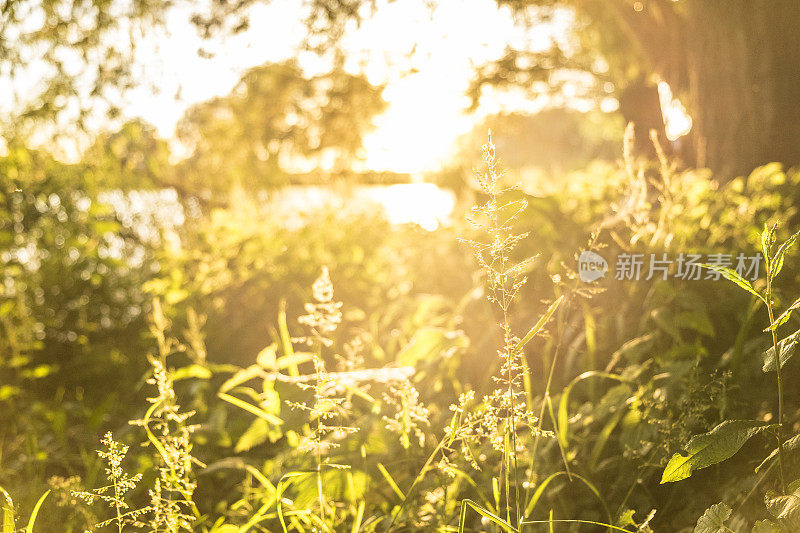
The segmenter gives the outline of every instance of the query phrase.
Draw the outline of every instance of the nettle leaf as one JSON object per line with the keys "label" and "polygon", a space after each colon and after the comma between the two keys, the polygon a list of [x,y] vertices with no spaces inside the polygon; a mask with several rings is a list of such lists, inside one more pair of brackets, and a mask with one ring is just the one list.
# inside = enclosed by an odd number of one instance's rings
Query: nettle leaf
{"label": "nettle leaf", "polygon": [[780,533],[780,531],[776,525],[772,521],[768,520],[758,520],[753,526],[751,533]]}
{"label": "nettle leaf", "polygon": [[[785,441],[783,446],[784,450],[791,451],[795,450],[800,448],[800,434],[798,434]],[[777,456],[779,449],[775,448],[755,469],[756,475],[761,470]]]}
{"label": "nettle leaf", "polygon": [[784,256],[796,242],[800,233],[800,232],[794,234],[779,247],[772,262],[772,268],[770,276],[771,280],[775,278],[781,270],[784,262]]}
{"label": "nettle leaf", "polygon": [[763,301],[765,301],[764,297],[759,293],[755,289],[749,281],[744,278],[734,270],[730,268],[718,265],[705,264],[701,264],[701,266],[710,270],[717,272],[722,275],[722,276]]}
{"label": "nettle leaf", "polygon": [[769,490],[765,496],[765,505],[770,514],[777,520],[779,528],[783,530],[794,531],[800,530],[800,483],[796,481],[789,486],[792,493],[785,495],[781,495]]}
{"label": "nettle leaf", "polygon": [[788,321],[792,313],[795,309],[800,308],[800,298],[799,298],[783,313],[767,328],[763,331],[772,331],[776,329]]}
{"label": "nettle leaf", "polygon": [[752,420],[728,420],[718,425],[709,432],[692,437],[686,448],[687,454],[678,453],[674,454],[666,466],[662,476],[661,483],[680,481],[691,476],[693,470],[704,468],[721,462],[733,456],[744,444],[749,438],[769,427],[766,423]]}
{"label": "nettle leaf", "polygon": [[709,507],[698,520],[693,533],[729,533],[730,529],[724,523],[729,519],[732,513],[732,509],[724,503],[719,503]]}
{"label": "nettle leaf", "polygon": [[[780,365],[782,369],[788,361],[794,354],[797,344],[800,339],[800,330],[797,331],[781,340],[778,344],[778,348],[780,356]],[[764,352],[764,360],[762,370],[765,372],[776,371],[776,360],[774,347],[770,347],[767,351]]]}
{"label": "nettle leaf", "polygon": [[770,227],[766,222],[763,231],[761,235],[761,242],[762,252],[765,258],[767,265],[771,264],[771,249],[775,242],[775,231],[777,223]]}

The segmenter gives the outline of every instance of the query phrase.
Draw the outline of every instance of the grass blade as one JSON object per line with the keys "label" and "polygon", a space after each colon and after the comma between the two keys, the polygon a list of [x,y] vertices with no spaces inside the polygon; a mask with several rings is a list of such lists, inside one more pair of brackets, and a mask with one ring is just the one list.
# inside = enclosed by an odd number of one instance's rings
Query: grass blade
{"label": "grass blade", "polygon": [[[559,476],[568,475],[570,481],[575,478],[582,482],[595,496],[603,508],[610,523],[613,519],[610,510],[597,487],[587,479],[577,474],[573,473],[569,474],[565,471],[561,471],[550,475],[539,485],[529,501],[525,509],[524,517],[529,516],[534,510],[544,491],[551,481]],[[521,525],[527,523],[522,521]],[[545,523],[541,521],[536,523]]]}
{"label": "grass blade", "polygon": [[25,533],[33,533],[33,529],[37,516],[44,501],[50,493],[52,491],[47,490],[39,499],[34,507],[25,530]]}
{"label": "grass blade", "polygon": [[362,499],[358,506],[356,517],[354,521],[353,525],[351,529],[351,533],[356,533],[360,530],[363,517],[365,509],[365,503]]}
{"label": "grass blade", "polygon": [[261,409],[260,408],[245,401],[225,393],[219,393],[218,397],[223,400],[228,402],[261,418],[274,425],[283,425],[283,420],[276,416]]}
{"label": "grass blade", "polygon": [[288,372],[290,376],[299,376],[299,369],[295,360],[293,346],[287,323],[286,312],[286,302],[283,298],[280,302],[280,306],[278,318],[278,324],[281,343],[283,350],[283,355],[287,358],[290,363],[288,367]]}
{"label": "grass blade", "polygon": [[550,319],[564,299],[566,295],[562,295],[550,305],[546,311],[539,320],[517,344],[515,349],[518,351],[520,350],[541,331]]}
{"label": "grass blade", "polygon": [[566,475],[566,472],[557,472],[550,475],[538,485],[527,505],[524,512],[523,517],[527,517],[532,513],[543,493],[551,481],[561,475]]}
{"label": "grass blade", "polygon": [[569,422],[568,412],[569,396],[574,386],[580,382],[589,378],[598,377],[610,379],[622,382],[628,381],[616,374],[600,371],[589,371],[581,374],[572,380],[565,388],[559,401],[558,414],[557,435],[559,441],[564,448],[568,448],[568,420]]}
{"label": "grass blade", "polygon": [[634,533],[633,531],[616,526],[609,523],[605,523],[588,520],[572,519],[549,519],[547,520],[535,520],[522,522],[521,525],[548,524],[552,525],[554,523],[568,523],[594,525],[604,527],[617,531],[628,533]]}
{"label": "grass blade", "polygon": [[288,533],[288,530],[285,521],[282,502],[284,489],[285,490],[296,478],[315,473],[315,471],[294,471],[286,474],[281,477],[277,485],[276,498],[277,502],[277,515],[283,531],[284,533]]}
{"label": "grass blade", "polygon": [[0,497],[2,497],[2,533],[14,533],[16,529],[14,518],[13,502],[9,494],[0,486]]}
{"label": "grass blade", "polygon": [[384,478],[395,493],[403,501],[406,497],[405,495],[397,484],[383,464],[379,462],[377,466]]}
{"label": "grass blade", "polygon": [[519,530],[514,527],[506,521],[482,507],[472,500],[467,499],[462,500],[459,520],[458,533],[464,533],[466,525],[466,517],[468,508],[470,508],[482,516],[500,527],[504,531],[508,533],[519,533]]}

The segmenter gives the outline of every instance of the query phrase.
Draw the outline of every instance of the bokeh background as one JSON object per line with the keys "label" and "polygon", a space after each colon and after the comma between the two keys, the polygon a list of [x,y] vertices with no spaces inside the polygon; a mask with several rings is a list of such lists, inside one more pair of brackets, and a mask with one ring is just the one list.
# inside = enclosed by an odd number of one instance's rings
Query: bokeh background
{"label": "bokeh background", "polygon": [[[103,511],[72,498],[69,489],[102,485],[103,466],[95,451],[107,430],[129,445],[130,469],[146,472],[153,461],[137,427],[128,425],[148,408],[153,301],[158,300],[182,349],[170,359],[180,403],[195,412],[194,454],[207,466],[196,470],[197,531],[238,531],[268,497],[247,466],[276,483],[284,471],[301,463],[295,449],[304,421],[284,403],[297,392],[251,388],[246,396],[285,421],[272,426],[216,396],[224,382],[270,346],[285,357],[287,337],[304,334],[297,322],[321,268],[327,266],[344,314],[336,342],[361,338],[365,368],[413,366],[413,381],[430,413],[428,433],[441,436],[457,396],[467,390],[490,391],[500,335],[497,312],[485,301],[484,276],[466,243],[478,231],[463,219],[473,205],[485,199],[473,176],[490,129],[511,197],[527,200],[514,228],[529,235],[514,253],[516,262],[536,255],[511,317],[517,331],[526,332],[556,296],[569,296],[545,334],[525,347],[528,399],[538,409],[546,391],[567,410],[565,443],[551,438],[534,453],[531,489],[567,464],[597,488],[597,494],[563,476],[550,481],[533,516],[611,521],[632,531],[650,514],[654,531],[691,531],[707,507],[722,500],[735,509],[731,531],[743,531],[770,514],[763,496],[777,481],[753,470],[775,439],[758,435],[733,459],[676,484],[659,484],[664,463],[690,439],[727,419],[774,419],[773,377],[761,371],[765,321],[757,301],[730,284],[708,280],[604,280],[589,286],[576,279],[577,255],[591,243],[611,263],[619,253],[757,253],[763,224],[779,221],[779,240],[797,231],[800,173],[800,5],[794,0],[200,0],[2,0],[0,12],[0,482],[24,517],[45,489],[55,490],[38,518],[37,531],[85,532]],[[379,393],[374,406],[360,406],[358,442],[340,453],[360,458],[349,481],[337,489],[341,501],[366,502],[366,532],[392,512],[393,493],[375,465],[384,463],[406,488],[427,458],[425,447],[405,449],[384,427]],[[398,524],[402,531],[454,531],[460,498],[478,499],[475,486],[431,472]],[[796,257],[789,257],[774,291],[784,308],[798,296]],[[800,424],[796,366],[785,371],[788,435]],[[471,472],[479,489],[490,495],[494,471]],[[577,379],[592,370],[616,373],[625,380]],[[300,487],[294,502],[313,501],[314,487]],[[252,527],[252,531],[280,531],[274,519]],[[593,531],[592,526],[564,525],[556,531]],[[475,517],[470,531],[493,530]],[[560,357],[546,390],[554,354]],[[336,530],[351,531],[351,516]],[[798,475],[795,456],[786,468]]]}

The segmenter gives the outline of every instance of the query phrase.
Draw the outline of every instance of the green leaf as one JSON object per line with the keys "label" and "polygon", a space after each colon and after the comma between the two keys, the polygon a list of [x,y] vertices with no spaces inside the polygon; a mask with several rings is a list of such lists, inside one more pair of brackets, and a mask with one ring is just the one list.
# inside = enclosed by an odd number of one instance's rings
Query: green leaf
{"label": "green leaf", "polygon": [[202,379],[209,379],[213,376],[211,370],[203,366],[196,364],[191,364],[187,366],[179,368],[173,373],[173,381],[179,381],[185,379],[195,378]]}
{"label": "green leaf", "polygon": [[772,491],[768,491],[765,497],[765,504],[767,509],[774,518],[778,521],[778,525],[781,530],[788,531],[796,531],[800,530],[800,487],[797,482],[794,482],[793,492],[783,496]]}
{"label": "green leaf", "polygon": [[516,350],[519,351],[542,330],[563,301],[566,295],[562,295],[550,305],[546,311],[537,322],[519,342],[516,346]]}
{"label": "green leaf", "polygon": [[698,520],[693,533],[730,533],[731,530],[725,525],[725,521],[729,519],[732,513],[732,509],[724,503],[719,503],[709,507]]}
{"label": "green leaf", "polygon": [[52,491],[47,490],[39,499],[35,505],[31,514],[27,525],[24,533],[33,533],[33,530],[37,516],[44,501],[50,493]]}
{"label": "green leaf", "polygon": [[781,270],[784,262],[784,256],[796,242],[800,233],[800,232],[794,234],[779,247],[772,262],[772,267],[770,275],[770,279],[774,279]]}
{"label": "green leaf", "polygon": [[752,420],[728,420],[713,428],[710,432],[695,436],[690,440],[686,448],[687,454],[675,453],[666,466],[662,476],[661,483],[680,481],[691,476],[693,470],[704,468],[721,462],[733,456],[744,444],[751,437],[768,427],[766,423]]}
{"label": "green leaf", "polygon": [[273,414],[269,413],[258,407],[245,401],[227,394],[225,393],[218,393],[219,398],[253,414],[275,425],[279,425],[283,424],[283,420]]}
{"label": "green leaf", "polygon": [[2,507],[0,507],[2,511],[2,533],[14,533],[16,529],[14,518],[13,502],[9,494],[0,486],[0,500]]}
{"label": "green leaf", "polygon": [[768,520],[758,520],[753,526],[751,533],[780,533],[780,531],[777,527],[772,521]]}
{"label": "green leaf", "polygon": [[634,513],[635,515],[635,510],[631,509],[627,509],[623,512],[622,512],[616,522],[619,527],[623,527],[632,526],[636,527],[636,523],[633,519]]}
{"label": "green leaf", "polygon": [[719,265],[701,264],[701,266],[710,270],[717,272],[727,279],[763,301],[766,302],[765,298],[755,290],[749,281],[745,279],[733,269]]}
{"label": "green leaf", "polygon": [[768,267],[770,265],[772,256],[771,253],[771,249],[774,244],[775,240],[775,234],[774,234],[777,224],[778,223],[774,224],[770,229],[769,224],[765,223],[763,231],[761,235],[761,244],[762,252],[765,258],[765,261]]}
{"label": "green leaf", "polygon": [[[794,354],[799,339],[800,341],[800,330],[799,330],[781,340],[778,344],[778,348],[780,356],[780,365],[782,369],[788,361]],[[762,370],[765,372],[776,371],[776,360],[774,347],[770,347],[767,351],[764,352],[764,360]]]}
{"label": "green leaf", "polygon": [[767,328],[763,331],[772,331],[776,329],[788,321],[791,315],[794,310],[800,307],[800,298],[799,298],[783,313]]}
{"label": "green leaf", "polygon": [[258,445],[262,444],[268,440],[273,441],[280,437],[281,433],[275,431],[267,421],[262,418],[256,418],[238,440],[235,446],[234,451],[238,453],[250,450]]}
{"label": "green leaf", "polygon": [[471,500],[466,499],[461,502],[461,508],[458,529],[458,533],[465,533],[467,509],[471,508],[483,517],[500,527],[504,531],[507,533],[518,533],[518,530],[510,524],[498,516]]}
{"label": "green leaf", "polygon": [[[800,448],[800,434],[797,434],[785,441],[783,447],[785,451],[792,451]],[[755,469],[754,472],[757,474],[761,470],[777,456],[779,450],[776,446],[772,451]]]}

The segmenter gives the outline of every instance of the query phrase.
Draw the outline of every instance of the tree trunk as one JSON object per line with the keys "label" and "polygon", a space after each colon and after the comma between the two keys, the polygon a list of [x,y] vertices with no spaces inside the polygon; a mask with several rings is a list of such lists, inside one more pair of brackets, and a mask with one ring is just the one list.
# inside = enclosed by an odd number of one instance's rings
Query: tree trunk
{"label": "tree trunk", "polygon": [[664,118],[662,114],[657,86],[647,81],[643,76],[632,81],[621,92],[618,98],[620,103],[619,110],[626,122],[633,122],[635,126],[634,148],[636,155],[642,155],[652,159],[656,158],[656,152],[649,133],[652,129],[657,132],[662,145],[665,149],[669,150],[669,146],[665,141]]}
{"label": "tree trunk", "polygon": [[673,87],[688,96],[687,106],[693,119],[694,139],[698,166],[707,166],[724,178],[747,174],[756,166],[776,160],[789,165],[800,163],[800,0],[688,0],[685,32],[686,58],[680,58],[678,64],[685,65],[685,74],[676,78],[675,85],[665,76]]}

